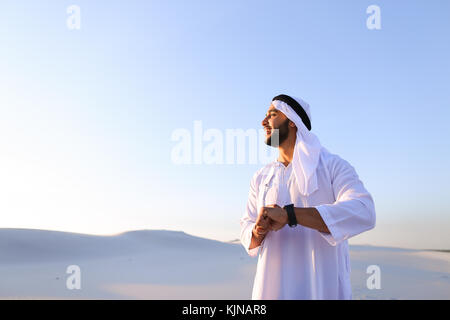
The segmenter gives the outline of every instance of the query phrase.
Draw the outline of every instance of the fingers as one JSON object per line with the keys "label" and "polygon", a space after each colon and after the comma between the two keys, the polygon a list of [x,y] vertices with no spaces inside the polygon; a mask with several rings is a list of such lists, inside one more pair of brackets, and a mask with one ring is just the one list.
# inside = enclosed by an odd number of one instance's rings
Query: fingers
{"label": "fingers", "polygon": [[255,230],[258,235],[265,235],[269,230],[266,228],[264,228],[260,226],[256,226]]}
{"label": "fingers", "polygon": [[262,218],[257,220],[256,225],[264,228],[268,228],[269,226],[269,219],[267,218]]}
{"label": "fingers", "polygon": [[261,215],[263,219],[266,219],[270,217],[269,214],[270,210],[274,209],[272,208],[274,207],[262,207],[261,211]]}
{"label": "fingers", "polygon": [[264,232],[268,229],[260,226],[256,226],[256,231],[259,232]]}
{"label": "fingers", "polygon": [[259,216],[263,217],[267,217],[267,207],[263,207],[260,209]]}
{"label": "fingers", "polygon": [[262,207],[260,211],[257,219],[257,223],[266,224],[268,221],[267,208],[263,207]]}
{"label": "fingers", "polygon": [[277,214],[278,208],[281,208],[276,204],[271,204],[273,205],[266,206],[261,208],[256,222],[256,226],[258,226],[266,230],[271,230],[276,231],[282,228],[285,225],[280,225],[281,222],[277,221]]}
{"label": "fingers", "polygon": [[265,217],[266,221],[268,219],[273,219],[273,213],[274,207],[263,207],[262,213],[263,217]]}

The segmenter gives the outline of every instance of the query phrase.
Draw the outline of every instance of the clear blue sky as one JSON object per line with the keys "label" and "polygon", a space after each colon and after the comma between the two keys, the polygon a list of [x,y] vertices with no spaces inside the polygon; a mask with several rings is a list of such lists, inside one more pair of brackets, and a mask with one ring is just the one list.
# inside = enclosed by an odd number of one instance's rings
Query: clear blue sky
{"label": "clear blue sky", "polygon": [[[171,162],[172,132],[180,127],[193,131],[193,121],[201,119],[204,129],[258,129],[273,96],[283,93],[301,97],[311,105],[313,130],[327,149],[350,162],[374,198],[377,212],[377,225],[374,230],[349,240],[353,243],[419,248],[450,248],[450,206],[448,202],[450,174],[450,60],[450,1],[191,1],[2,1],[0,8],[0,180],[2,227],[40,228],[88,233],[107,234],[133,229],[169,229],[220,240],[231,240],[239,237],[239,219],[244,212],[251,175],[262,165],[175,165]],[[381,30],[367,30],[367,7],[374,4],[381,8]],[[81,8],[81,30],[69,30],[66,24],[70,4]]]}

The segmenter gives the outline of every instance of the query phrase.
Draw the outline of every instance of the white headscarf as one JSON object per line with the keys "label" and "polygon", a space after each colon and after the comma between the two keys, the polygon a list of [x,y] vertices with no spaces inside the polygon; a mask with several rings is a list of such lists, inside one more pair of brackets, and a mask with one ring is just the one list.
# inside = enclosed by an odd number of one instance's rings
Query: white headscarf
{"label": "white headscarf", "polygon": [[[303,196],[308,196],[318,189],[317,182],[317,176],[316,171],[320,158],[320,154],[322,147],[318,138],[313,133],[308,130],[299,116],[287,103],[279,100],[275,100],[271,103],[276,109],[280,111],[297,126],[296,141],[293,155],[292,164],[293,170],[297,181],[300,192]],[[299,98],[290,96],[294,99],[302,106],[311,121],[311,117],[309,104]]]}

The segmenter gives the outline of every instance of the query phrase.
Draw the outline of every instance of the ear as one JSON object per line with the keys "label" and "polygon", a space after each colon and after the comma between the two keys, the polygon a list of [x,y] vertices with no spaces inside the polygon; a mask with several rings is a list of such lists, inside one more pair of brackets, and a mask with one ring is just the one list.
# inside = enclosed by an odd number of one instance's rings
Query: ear
{"label": "ear", "polygon": [[294,122],[290,121],[289,122],[289,126],[295,128],[296,126]]}

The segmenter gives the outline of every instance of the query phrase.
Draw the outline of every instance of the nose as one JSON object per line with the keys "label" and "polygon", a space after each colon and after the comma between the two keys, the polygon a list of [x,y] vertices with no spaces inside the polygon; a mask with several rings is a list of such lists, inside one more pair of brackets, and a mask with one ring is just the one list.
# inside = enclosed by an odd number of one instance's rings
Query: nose
{"label": "nose", "polygon": [[267,115],[262,121],[262,126],[264,127],[268,126],[268,119],[267,121],[268,117]]}

